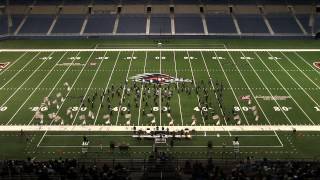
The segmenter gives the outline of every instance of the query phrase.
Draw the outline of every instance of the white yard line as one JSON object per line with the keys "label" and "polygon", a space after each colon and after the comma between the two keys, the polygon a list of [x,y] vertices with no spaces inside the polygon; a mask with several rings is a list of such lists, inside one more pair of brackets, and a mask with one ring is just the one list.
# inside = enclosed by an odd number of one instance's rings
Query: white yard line
{"label": "white yard line", "polygon": [[[65,69],[62,75],[59,79],[55,84],[53,88],[51,90],[47,96],[48,97],[50,97],[52,93],[53,93],[57,86],[60,82],[64,76],[68,71],[72,65],[73,63],[76,59],[74,59],[67,68],[66,71]],[[34,119],[34,117],[31,117],[33,118],[29,121],[28,125],[30,125]],[[77,57],[79,56],[80,52],[78,52],[76,56]]]}
{"label": "white yard line", "polygon": [[[220,68],[221,68],[224,75],[228,83],[228,84],[232,91],[233,95],[234,96],[237,103],[239,107],[241,107],[241,105],[239,101],[237,96],[236,95],[234,90],[233,89],[235,88],[233,88],[229,79],[219,59],[218,60],[218,56],[216,52],[214,51],[215,56],[219,64]],[[247,124],[249,125],[247,118],[242,108],[240,108],[241,113],[242,112],[243,117],[244,117]],[[225,120],[225,122],[227,126],[227,122]]]}
{"label": "white yard line", "polygon": [[[141,81],[142,85],[140,95],[139,105],[138,120],[138,126],[140,125],[141,111],[142,97],[144,89],[144,83],[142,82]],[[146,73],[146,66],[148,54],[148,52],[146,52],[146,54],[144,62],[144,71],[142,72]]]}
{"label": "white yard line", "polygon": [[[236,68],[239,72],[239,73],[249,90],[257,104],[259,108],[263,114],[263,115],[266,119],[269,124],[270,126],[271,124],[267,116],[264,111],[259,102],[255,97],[255,95],[248,84],[242,73],[235,62],[230,52],[227,51],[228,54]],[[275,135],[276,133],[277,138],[281,145],[282,147],[283,145],[283,144],[277,133],[274,130]],[[288,119],[291,124],[292,125],[291,121]]]}
{"label": "white yard line", "polygon": [[[250,60],[246,60],[246,61],[253,70],[256,75],[267,91],[268,91],[269,95],[271,95],[272,99],[274,100],[278,107],[281,107],[281,106],[275,98],[269,89],[261,78],[255,70],[254,68],[249,61]],[[287,115],[283,110],[284,109],[280,108],[280,110],[284,115],[291,125],[293,125],[293,124],[290,119]],[[271,124],[267,116],[265,116],[269,124],[271,125]],[[244,58],[245,56],[243,52],[242,51],[241,53]]]}
{"label": "white yard line", "polygon": [[117,51],[115,52],[122,51],[144,51],[142,52],[149,51],[177,51],[175,52],[182,51],[180,52],[189,51],[219,51],[224,52],[228,51],[231,52],[235,51],[235,52],[239,51],[258,52],[263,52],[267,51],[272,52],[277,52],[281,51],[286,52],[320,52],[320,49],[230,49],[204,48],[165,48],[161,49],[157,48],[105,48],[103,49],[0,49],[0,52],[46,52],[50,51],[63,52],[69,51],[68,52],[76,51],[85,52],[92,52]]}
{"label": "white yard line", "polygon": [[[289,74],[287,70],[286,72],[286,70],[276,59],[275,61],[278,65],[279,67],[280,65],[281,69],[283,69],[286,74],[293,80],[295,84],[299,86],[304,93],[308,96],[310,100],[314,102],[318,107],[319,105],[310,95],[307,91],[305,91],[303,87],[292,77],[290,73]],[[272,57],[274,57],[269,51],[268,54]]]}
{"label": "white yard line", "polygon": [[[90,137],[131,137],[134,135],[130,134],[100,134],[102,135],[96,134],[50,134],[45,136],[50,137],[81,137],[85,136]],[[259,134],[235,134],[232,136],[245,137],[276,137],[276,135],[272,134],[265,134],[267,135]],[[192,135],[192,137],[216,137],[218,138],[217,134],[206,135],[200,134],[195,134],[197,135]],[[230,135],[222,134],[220,134],[219,137],[230,137]]]}
{"label": "white yard line", "polygon": [[320,75],[320,73],[319,69],[318,69],[306,61],[306,59],[298,53],[297,52],[293,52],[302,60],[316,72]]}
{"label": "white yard line", "polygon": [[[119,107],[117,115],[116,124],[117,126],[118,122],[120,113],[123,100],[123,98],[126,88],[127,88],[126,85],[124,85],[122,93]],[[133,57],[134,53],[134,50],[131,55],[130,61],[128,69],[126,76],[126,77],[125,81],[127,81],[129,76],[129,74],[131,67]],[[125,82],[128,83],[130,82]]]}
{"label": "white yard line", "polygon": [[[194,77],[194,73],[192,68],[192,64],[191,64],[189,52],[187,50],[188,59],[191,72],[193,80],[194,87],[196,88],[196,82]],[[202,110],[200,111],[201,113],[201,117],[203,121],[204,127],[206,125],[205,122],[203,115]],[[198,93],[197,95],[197,99],[199,106],[200,104],[199,100],[200,100]]]}
{"label": "white yard line", "polygon": [[269,71],[274,78],[280,85],[287,94],[292,97],[292,99],[299,108],[308,119],[313,125],[315,124],[307,114],[297,102],[290,93],[283,85],[280,81],[273,73],[261,58],[256,52],[254,52],[255,54],[258,58],[264,65]]}
{"label": "white yard line", "polygon": [[[161,126],[162,122],[162,103],[161,105],[162,101],[161,99],[162,93],[162,88],[160,84],[160,88],[158,89],[160,89],[159,96],[159,119],[160,123],[159,126]],[[160,51],[160,61],[159,59],[160,65],[160,75],[161,73],[161,60],[162,56],[161,58],[162,53],[161,55],[161,49]]]}
{"label": "white yard line", "polygon": [[[7,99],[0,107],[6,106],[5,105],[19,90],[20,89],[16,89],[13,94],[9,97]],[[33,76],[36,72],[35,70],[31,75],[30,74],[26,80],[24,80],[24,82],[18,87],[20,88]],[[47,61],[43,61],[37,68],[38,69]],[[54,52],[51,52],[50,55],[51,56]]]}
{"label": "white yard line", "polygon": [[2,89],[9,83],[19,74],[21,74],[19,73],[23,71],[22,70],[32,62],[40,53],[39,51],[34,57],[33,55],[33,58],[26,63],[16,74],[13,75],[15,76],[13,76],[7,81],[6,82],[0,89],[1,90]]}
{"label": "white yard line", "polygon": [[[91,80],[89,84],[88,88],[85,93],[83,99],[83,100],[79,106],[78,110],[77,111],[73,120],[72,125],[74,124],[77,118],[81,108],[83,104],[83,102],[86,98],[90,89],[95,78],[103,62],[103,60],[101,60],[97,69],[97,71],[95,71],[94,75]],[[106,56],[107,52],[108,51],[106,51],[103,56],[103,58]]]}
{"label": "white yard line", "polygon": [[[201,56],[207,72],[210,82],[211,86],[214,91],[215,96],[217,101],[218,101],[218,96],[215,90],[216,90],[216,89],[212,81],[212,78],[210,73],[209,72],[205,59],[203,55],[202,51],[200,51]],[[219,101],[218,106],[219,104],[219,108],[224,120],[226,123],[226,125],[228,125],[226,121],[225,114],[222,108],[222,105]]]}
{"label": "white yard line", "polygon": [[[59,60],[60,61],[55,62],[57,63],[54,65],[52,66],[51,71],[48,72],[45,77],[43,77],[41,81],[38,84],[35,89],[35,90],[34,90],[30,93],[28,97],[22,104],[15,113],[6,124],[7,125],[9,124],[18,113],[24,106],[36,91],[37,87],[38,89],[42,84],[52,72],[52,70],[57,66],[54,66],[57,64],[61,61],[66,54],[68,52],[65,52],[61,57]],[[50,61],[52,61],[51,59]]]}
{"label": "white yard line", "polygon": [[[119,51],[115,62],[112,69],[111,74],[110,73],[109,78],[107,82],[106,86],[104,90],[108,89],[109,85],[110,82],[113,75],[113,73],[117,64],[119,57],[121,53],[120,51]],[[94,126],[96,123],[97,119],[98,119],[101,108],[102,103],[104,102],[105,97],[104,95],[101,101],[101,103],[99,107],[94,121]]]}
{"label": "white yard line", "polygon": [[[283,131],[287,132],[291,132],[296,129],[299,132],[307,131],[314,132],[320,132],[320,125],[249,125],[251,126],[246,125],[242,125],[236,126],[232,125],[230,126],[166,126],[163,128],[169,128],[170,131],[180,131],[187,128],[191,131],[193,130],[203,132],[203,131],[212,132],[228,132],[226,131],[235,132],[267,132],[271,132],[276,131],[283,132]],[[94,125],[96,126],[90,125],[56,125],[0,125],[0,131],[11,132],[15,131],[19,133],[22,129],[25,132],[45,132],[44,136],[41,139],[44,137],[47,132],[108,132],[134,132],[134,126],[108,126]],[[155,126],[135,126],[137,130],[145,130],[148,128],[152,130],[155,129]],[[37,144],[40,144],[42,140],[41,141]]]}
{"label": "white yard line", "polygon": [[[67,98],[74,86],[78,80],[84,69],[88,63],[90,59],[94,53],[93,50],[90,55],[87,59],[85,64],[82,68],[82,71],[79,72],[74,82],[71,87],[69,92],[66,95],[65,99],[67,99]],[[40,147],[39,146],[44,138],[48,131],[45,131],[45,132],[39,141],[36,147]],[[60,111],[63,105],[66,101],[67,100],[63,101],[56,113],[58,116],[58,114]],[[49,126],[51,126],[54,121],[53,120],[51,121]]]}
{"label": "white yard line", "polygon": [[317,84],[308,76],[294,63],[293,62],[289,57],[282,52],[281,53],[282,55],[286,57],[287,60],[289,60],[289,62],[297,68],[307,79],[319,89],[320,89],[319,85]]}
{"label": "white yard line", "polygon": [[16,59],[12,64],[10,61],[9,67],[4,69],[4,70],[0,72],[0,76],[5,72],[11,67],[18,61],[22,58],[28,53],[26,52],[24,52],[21,56]]}
{"label": "white yard line", "polygon": [[[179,92],[178,94],[177,92],[179,105],[180,115],[182,126],[184,125],[182,110],[181,105],[181,100]],[[178,78],[177,70],[177,66],[175,53],[173,50],[173,54],[174,58],[173,56],[175,71],[175,77]],[[179,88],[179,84],[180,83],[176,82],[177,88]]]}
{"label": "white yard line", "polygon": [[[39,148],[80,148],[84,146],[69,146],[51,145],[53,146],[47,145],[49,146],[39,146]],[[284,146],[272,146],[274,145],[267,146],[261,145],[263,146],[243,146],[241,145],[238,147],[243,148],[279,148]],[[207,146],[175,146],[173,147],[180,148],[207,148]],[[109,147],[111,146],[109,145],[89,145],[88,147],[94,148]],[[132,148],[150,148],[154,146],[152,146],[129,146]],[[232,148],[235,146],[231,145],[224,146],[220,145],[222,146],[211,146],[216,148],[223,147]]]}

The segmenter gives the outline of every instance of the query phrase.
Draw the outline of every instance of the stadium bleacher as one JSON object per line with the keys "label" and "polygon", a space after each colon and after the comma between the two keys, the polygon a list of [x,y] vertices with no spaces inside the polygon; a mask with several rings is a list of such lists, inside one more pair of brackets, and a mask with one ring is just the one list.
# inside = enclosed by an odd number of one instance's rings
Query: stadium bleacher
{"label": "stadium bleacher", "polygon": [[88,20],[84,33],[112,33],[113,31],[114,26],[116,17],[115,15],[105,14],[96,14],[94,15],[90,15],[88,19]]}
{"label": "stadium bleacher", "polygon": [[[11,35],[15,35],[14,33],[21,23],[21,26],[17,35],[46,34],[52,24],[54,29],[47,35],[68,34],[76,34],[89,36],[97,34],[114,35],[138,35],[183,34],[206,35],[217,36],[215,35],[232,36],[238,35],[247,36],[301,36],[312,37],[312,32],[315,32],[319,29],[319,17],[315,15],[314,20],[310,19],[315,8],[311,5],[299,0],[285,1],[259,0],[254,4],[250,1],[208,0],[203,1],[193,0],[182,1],[178,0],[173,1],[151,0],[149,1],[141,0],[133,2],[128,0],[124,1],[112,0],[113,1],[99,0],[90,1],[88,0],[53,1],[49,0],[40,1],[24,0],[12,0],[7,8],[2,12],[10,12],[10,19],[12,19]],[[2,21],[1,34],[7,34],[8,18],[1,17]],[[147,8],[146,3],[153,9],[147,14]],[[56,15],[58,17],[56,23],[52,22]],[[310,22],[314,23],[313,31],[310,26]],[[174,11],[170,12],[170,7],[174,7]],[[21,22],[26,15],[26,21],[22,23]],[[118,13],[118,4],[121,9]],[[311,2],[316,5],[316,0]],[[262,13],[258,10],[262,7]],[[202,8],[200,13],[200,3]],[[4,1],[0,2],[5,5]],[[148,20],[150,17],[150,25]]]}
{"label": "stadium bleacher", "polygon": [[207,15],[206,16],[206,20],[209,34],[210,33],[237,33],[234,23],[232,19],[231,15],[227,14],[209,14]]}
{"label": "stadium bleacher", "polygon": [[247,14],[239,14],[241,15],[237,15],[236,17],[238,21],[239,26],[242,33],[269,33],[268,29],[261,15]]}
{"label": "stadium bleacher", "polygon": [[2,15],[0,15],[0,34],[6,34],[8,30],[8,26],[7,17],[6,17]]}
{"label": "stadium bleacher", "polygon": [[117,33],[141,33],[145,34],[146,30],[146,16],[143,14],[123,14],[125,15],[121,15],[119,19],[119,25],[118,23]]}
{"label": "stadium bleacher", "polygon": [[57,21],[53,29],[52,33],[80,33],[81,29],[84,19],[84,15],[77,15],[65,14],[59,16]]}
{"label": "stadium bleacher", "polygon": [[291,14],[283,13],[285,14],[271,14],[267,15],[267,17],[275,33],[291,33],[302,34],[302,32],[297,23]]}
{"label": "stadium bleacher", "polygon": [[203,34],[204,31],[203,26],[202,20],[200,15],[196,14],[176,14],[175,17],[175,32],[178,33],[199,33]]}
{"label": "stadium bleacher", "polygon": [[19,32],[20,34],[23,33],[47,33],[51,25],[54,18],[52,15],[38,15],[32,14],[34,15],[29,15]]}

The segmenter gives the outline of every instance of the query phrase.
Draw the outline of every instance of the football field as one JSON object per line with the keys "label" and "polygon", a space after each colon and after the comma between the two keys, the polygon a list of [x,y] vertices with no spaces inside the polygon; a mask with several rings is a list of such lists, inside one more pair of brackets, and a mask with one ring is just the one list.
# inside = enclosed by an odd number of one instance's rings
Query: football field
{"label": "football field", "polygon": [[[75,157],[82,156],[82,138],[85,134],[90,141],[89,150],[94,156],[131,158],[148,156],[152,148],[153,140],[138,140],[132,137],[133,126],[138,130],[145,130],[157,127],[177,131],[188,129],[196,132],[191,132],[192,140],[176,140],[173,147],[162,145],[166,150],[182,158],[197,158],[211,156],[219,158],[234,157],[234,147],[232,142],[236,136],[240,139],[240,156],[255,156],[275,158],[317,158],[320,146],[316,145],[312,148],[307,145],[316,142],[320,134],[320,59],[320,49],[265,49],[189,48],[135,48],[59,49],[0,49],[0,142],[9,144],[2,150],[6,157],[22,157],[27,156],[46,158],[57,155]],[[130,145],[130,152],[110,151],[110,142]],[[207,149],[208,141],[212,142],[212,151]],[[291,132],[297,130],[296,134]]]}

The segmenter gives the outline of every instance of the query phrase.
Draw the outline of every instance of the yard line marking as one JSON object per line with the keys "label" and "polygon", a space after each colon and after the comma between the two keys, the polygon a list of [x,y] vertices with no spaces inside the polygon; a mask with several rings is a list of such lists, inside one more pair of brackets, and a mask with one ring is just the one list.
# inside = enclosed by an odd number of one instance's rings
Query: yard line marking
{"label": "yard line marking", "polygon": [[[189,52],[187,50],[188,59],[191,72],[193,80],[194,87],[196,88],[196,83],[193,72],[192,65],[191,64]],[[203,124],[206,125],[205,122],[202,111],[200,111],[201,113],[201,117],[203,121]],[[198,93],[197,96],[198,103],[200,106],[200,101]]]}
{"label": "yard line marking", "polygon": [[310,82],[312,82],[319,90],[320,88],[312,79],[309,78],[311,77],[308,76],[295,64],[293,62],[289,57],[282,52],[281,53],[282,55],[286,57],[286,59],[288,59],[290,63],[294,65]]}
{"label": "yard line marking", "polygon": [[131,55],[130,61],[128,69],[126,76],[126,82],[123,89],[120,102],[120,106],[119,110],[117,114],[116,125],[118,124],[119,117],[120,113],[121,105],[122,107],[123,98],[126,88],[127,88],[126,85],[128,82],[128,78],[131,67],[132,61],[134,54],[134,50]]}
{"label": "yard line marking", "polygon": [[237,52],[241,51],[248,52],[263,52],[267,51],[272,52],[277,52],[281,51],[288,52],[320,52],[320,49],[229,49],[225,48],[221,49],[217,48],[161,48],[163,49],[155,48],[105,48],[103,49],[0,49],[0,51],[7,52],[51,52],[49,51],[64,52],[66,51],[71,52],[77,51],[84,52],[94,52],[117,51],[115,52],[122,51],[144,51],[142,52],[149,51],[174,51],[178,52],[193,51],[215,51],[220,52],[218,51],[225,52],[227,51],[232,52]]}
{"label": "yard line marking", "polygon": [[[19,132],[22,130],[25,132],[58,132],[56,131],[63,132],[133,132],[134,127],[136,127],[136,130],[147,130],[148,128],[155,131],[156,127],[155,126],[117,126],[85,125],[86,126],[80,125],[62,125],[64,126],[58,125],[0,125],[0,130],[8,132]],[[299,132],[305,131],[320,132],[320,125],[248,125],[241,125],[237,126],[233,125],[225,126],[192,126],[165,126],[164,128],[168,127],[170,131],[179,131],[187,128],[191,131],[195,130],[201,132],[205,131],[210,132],[225,132],[229,131],[234,132],[243,132],[247,131],[254,132],[271,132],[275,131],[286,132],[291,132],[294,130],[301,131]]]}
{"label": "yard line marking", "polygon": [[[270,71],[269,71],[276,81],[278,82],[283,89],[285,91],[286,91],[287,94],[292,97],[292,99],[299,108],[308,119],[314,126],[315,124],[311,119],[301,107],[289,92],[283,85],[277,77]],[[258,52],[254,52],[255,54],[258,58],[264,65],[268,70],[270,69],[269,68],[257,53]]]}
{"label": "yard line marking", "polygon": [[[96,76],[98,72],[99,71],[95,71],[94,75],[91,80],[89,84],[88,89],[87,89],[83,98],[83,102],[82,100],[77,111],[73,120],[72,125],[73,125],[76,120],[78,115],[80,111],[80,106],[81,108],[83,104],[85,99],[86,99],[87,96],[89,91]],[[99,70],[103,62],[104,61],[100,61],[100,63],[97,69]],[[107,51],[105,52],[103,57],[105,57],[107,53]]]}
{"label": "yard line marking", "polygon": [[[271,93],[269,89],[261,78],[255,70],[254,72],[259,79],[260,81],[268,92],[271,96],[273,100],[274,100],[278,107],[281,107],[279,103],[278,102],[274,97],[272,93]],[[280,110],[284,115],[291,125],[292,125],[292,123],[290,119],[287,115],[283,110],[284,109],[280,108]],[[251,63],[247,60],[246,61],[253,70],[254,70],[254,68]],[[271,125],[271,124],[268,118],[266,117],[268,116],[265,116],[269,124]],[[241,53],[243,56],[244,58],[245,56],[243,52],[242,51]]]}
{"label": "yard line marking", "polygon": [[5,68],[1,73],[0,71],[0,75],[1,75],[5,72],[9,70],[9,68],[13,66],[13,65],[27,54],[27,52],[25,52],[20,56],[12,63],[10,63],[8,68]]}
{"label": "yard line marking", "polygon": [[19,74],[20,74],[20,72],[34,60],[41,52],[39,52],[34,56],[33,57],[33,58],[26,63],[19,71],[6,82],[0,89],[0,90],[4,88],[2,87],[4,87],[10,82]]}
{"label": "yard line marking", "polygon": [[[110,81],[113,75],[113,73],[117,64],[119,57],[121,53],[120,51],[119,51],[115,62],[112,69],[111,74],[109,76],[109,80],[108,78],[107,84],[104,90],[106,90],[109,86]],[[97,112],[96,117],[94,121],[94,125],[95,125],[99,115],[101,108],[102,103],[104,102],[105,97],[104,95],[102,99],[101,103],[102,102],[99,107]]]}
{"label": "yard line marking", "polygon": [[[161,98],[162,92],[162,88],[160,84],[160,88],[158,89],[160,89],[159,96],[159,111],[160,117],[159,115],[160,123],[159,125],[161,126],[162,122],[162,103],[161,105],[162,101]],[[160,75],[161,73],[161,60],[162,56],[161,58],[162,53],[161,55],[161,49],[160,52]]]}
{"label": "yard line marking", "polygon": [[[20,90],[18,89],[16,90],[15,90],[13,94],[8,98],[7,99],[0,107],[3,107],[16,93]],[[30,75],[29,76],[25,81],[24,79],[24,82],[18,87],[20,88],[34,75],[36,71],[35,71]],[[38,69],[47,61],[43,61],[37,68]],[[51,54],[50,52],[50,56],[54,53],[53,51]]]}
{"label": "yard line marking", "polygon": [[[216,89],[212,81],[212,78],[208,70],[208,68],[204,57],[202,51],[200,51],[203,62],[207,71],[207,72],[210,82],[211,85],[213,90],[214,90],[214,93],[217,101],[218,101],[220,112],[221,110],[221,113],[226,124],[227,125],[228,125],[226,119],[225,114],[223,110],[222,105],[218,100],[218,96],[215,90]],[[230,132],[229,133],[231,136]],[[247,123],[248,125],[248,122]]]}
{"label": "yard line marking", "polygon": [[[178,100],[179,104],[180,116],[182,125],[183,127],[183,123],[184,124],[182,111],[181,104],[180,94],[178,93],[177,92],[178,96]],[[178,78],[177,71],[177,65],[176,60],[175,51],[173,51],[173,54],[174,58],[173,56],[175,70],[175,74],[176,78]],[[179,84],[180,83],[176,82],[177,88],[179,88]]]}
{"label": "yard line marking", "polygon": [[[138,127],[140,125],[141,111],[142,97],[144,89],[144,83],[142,83],[142,86],[140,94],[139,110],[138,115]],[[148,52],[145,52],[146,54],[144,62],[144,73],[146,73],[146,63],[148,55]]]}
{"label": "yard line marking", "polygon": [[307,62],[305,58],[298,53],[297,52],[293,52],[302,60],[316,72],[319,74],[320,74],[319,70],[309,63]]}
{"label": "yard line marking", "polygon": [[[229,85],[229,86],[231,89],[237,103],[239,107],[241,107],[241,105],[234,91],[230,81],[227,75],[226,76],[226,72],[225,72],[223,67],[219,59],[218,58],[218,62],[220,67],[221,68],[224,75]],[[244,113],[242,108],[240,108],[240,112],[241,110],[242,114],[246,121],[249,126],[249,124],[247,118],[245,114],[246,113]],[[217,53],[214,51],[213,51],[215,55],[215,57],[218,57]],[[225,122],[227,126],[227,122],[225,120]]]}
{"label": "yard line marking", "polygon": [[[81,137],[85,136],[90,137],[132,137],[132,135],[128,134],[100,134],[102,135],[96,134],[50,134],[45,136],[50,137]],[[235,134],[231,136],[248,137],[276,137],[276,135],[272,134],[264,134],[266,135],[260,134]],[[203,134],[194,134],[196,135],[192,135],[192,137],[217,137],[217,134],[212,134],[204,136]],[[230,135],[222,134],[221,133],[220,137],[230,137]]]}
{"label": "yard line marking", "polygon": [[[68,69],[65,69],[62,75],[57,82],[56,82],[54,86],[51,90],[47,96],[48,97],[52,96],[50,95],[58,88],[56,88],[57,86],[65,75],[69,70],[73,63],[76,59],[74,59],[67,68]],[[29,121],[28,125],[30,125],[34,119],[34,117],[31,117],[33,118]],[[81,52],[78,52],[75,57],[78,57],[80,53]],[[67,51],[66,53],[68,53]]]}
{"label": "yard line marking", "polygon": [[[65,98],[66,99],[67,99],[67,98],[74,86],[78,80],[83,71],[81,71],[80,71],[77,76],[75,80],[70,89],[71,89],[67,94]],[[94,53],[94,51],[92,51],[90,55],[87,59],[86,63],[82,68],[82,70],[85,68],[91,58]],[[48,131],[45,131],[45,132],[39,141],[36,147],[38,148],[41,143],[43,140]],[[58,116],[58,114],[60,111],[64,103],[65,102],[66,102],[66,100],[62,102],[62,103],[56,113]],[[50,127],[51,125],[54,121],[53,120],[50,123]]]}
{"label": "yard line marking", "polygon": [[[239,73],[246,85],[249,89],[249,90],[257,104],[261,110],[264,116],[267,120],[270,125],[271,125],[269,120],[261,106],[258,100],[256,99],[254,94],[247,82],[239,68],[237,64],[235,63],[234,59],[229,51],[227,51],[228,54],[232,61]],[[274,132],[277,136],[277,138],[279,141],[282,147],[283,147],[283,144],[281,140],[278,135],[277,135],[275,131]],[[291,121],[289,121],[291,124],[292,125]]]}
{"label": "yard line marking", "polygon": [[56,61],[56,64],[52,66],[51,71],[48,72],[44,78],[42,78],[42,79],[38,84],[35,89],[35,90],[32,91],[32,93],[30,93],[28,97],[18,109],[19,110],[16,110],[15,114],[12,116],[6,124],[7,125],[9,124],[18,113],[22,108],[28,101],[31,97],[36,91],[37,87],[38,89],[46,79],[52,72],[52,70],[56,67],[55,65],[59,63],[63,58],[65,56],[66,52],[61,56],[61,57],[57,63]]}
{"label": "yard line marking", "polygon": [[[39,148],[79,148],[84,147],[80,145],[76,146],[73,146],[55,145],[46,145],[42,146],[39,146]],[[268,146],[263,145],[259,146],[252,146],[250,145],[246,146],[241,145],[238,147],[243,148],[279,148],[283,146],[276,146],[272,145]],[[207,146],[203,146],[199,145],[201,146],[175,146],[173,147],[180,148],[207,148]],[[107,147],[111,147],[108,145],[90,145],[88,147],[94,148]],[[149,146],[145,145],[147,146],[131,146],[129,147],[136,148],[145,148],[152,147],[154,146]],[[219,146],[211,146],[214,147],[225,147],[232,148],[235,146],[231,145],[221,146],[223,145]]]}
{"label": "yard line marking", "polygon": [[[227,51],[228,54],[232,61],[239,73],[246,85],[249,89],[249,90],[257,104],[261,110],[264,116],[267,120],[269,123],[270,125],[270,122],[267,117],[265,113],[257,99],[256,99],[254,94],[247,82],[242,73],[235,62],[230,52]],[[275,133],[276,134],[279,141],[282,147],[283,147],[283,144],[278,135]]]}
{"label": "yard line marking", "polygon": [[[277,61],[275,61],[286,73],[295,83],[296,84],[300,87],[303,92],[308,96],[310,100],[314,102],[318,107],[320,105],[312,98],[308,92],[304,90],[302,86],[289,74],[291,73],[288,73],[282,65]],[[269,51],[268,53],[269,55],[273,57],[273,56]]]}

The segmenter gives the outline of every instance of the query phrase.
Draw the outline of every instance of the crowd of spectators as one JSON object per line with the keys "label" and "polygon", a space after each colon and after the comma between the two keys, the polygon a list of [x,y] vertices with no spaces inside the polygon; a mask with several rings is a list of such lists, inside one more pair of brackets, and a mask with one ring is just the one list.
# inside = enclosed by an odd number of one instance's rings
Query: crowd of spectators
{"label": "crowd of spectators", "polygon": [[[116,180],[139,179],[159,179],[161,175],[168,178],[179,179],[202,180],[213,180],[217,179],[226,180],[240,179],[238,180],[257,179],[288,180],[295,179],[299,180],[308,179],[320,179],[320,162],[314,161],[277,161],[265,159],[256,161],[253,157],[249,157],[244,160],[230,161],[217,161],[212,159],[201,161],[190,160],[178,163],[173,163],[172,159],[166,163],[163,159],[159,161],[153,161],[152,166],[146,169],[137,167],[142,164],[126,167],[118,163],[111,165],[107,163],[86,163],[80,162],[74,159],[59,159],[44,161],[36,161],[31,159],[23,160],[8,160],[0,162],[0,179],[44,179],[48,180],[52,179],[67,180],[79,179],[88,180]],[[161,168],[162,164],[166,167]],[[151,165],[149,160],[147,164]],[[169,171],[165,174],[166,169]]]}
{"label": "crowd of spectators", "polygon": [[277,161],[265,159],[261,160],[255,160],[251,157],[249,157],[244,160],[233,162],[229,162],[226,164],[215,165],[214,161],[210,160],[206,163],[202,163],[198,162],[192,163],[187,161],[182,169],[184,174],[190,174],[191,178],[196,180],[215,179],[236,179],[245,180],[249,179],[274,180],[288,180],[295,179],[299,180],[308,179],[320,179],[320,162],[311,161]]}
{"label": "crowd of spectators", "polygon": [[53,160],[45,161],[35,161],[29,158],[26,160],[9,160],[1,162],[0,179],[33,179],[48,180],[52,179],[71,180],[75,179],[92,180],[122,180],[129,179],[128,173],[129,174],[128,170],[121,165],[122,164],[117,164],[112,168],[105,164],[100,165],[80,163],[74,159],[63,159],[61,158]]}

